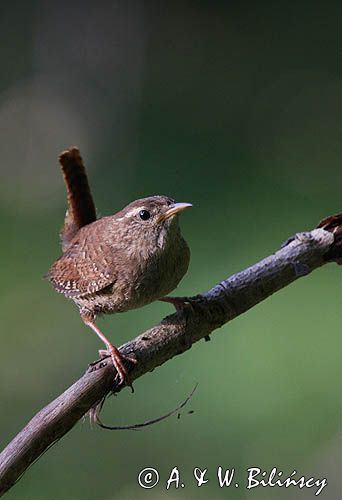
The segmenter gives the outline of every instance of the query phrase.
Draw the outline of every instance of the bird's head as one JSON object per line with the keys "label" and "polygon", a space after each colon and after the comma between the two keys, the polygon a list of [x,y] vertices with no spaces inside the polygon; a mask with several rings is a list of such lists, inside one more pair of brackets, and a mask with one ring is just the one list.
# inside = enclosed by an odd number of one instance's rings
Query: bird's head
{"label": "bird's head", "polygon": [[187,208],[193,206],[189,203],[178,203],[166,196],[152,196],[137,200],[131,203],[115,215],[116,221],[125,225],[128,232],[132,235],[136,234],[138,240],[155,240],[156,236],[159,242],[164,241],[167,236],[172,234],[174,230],[178,230],[178,214]]}

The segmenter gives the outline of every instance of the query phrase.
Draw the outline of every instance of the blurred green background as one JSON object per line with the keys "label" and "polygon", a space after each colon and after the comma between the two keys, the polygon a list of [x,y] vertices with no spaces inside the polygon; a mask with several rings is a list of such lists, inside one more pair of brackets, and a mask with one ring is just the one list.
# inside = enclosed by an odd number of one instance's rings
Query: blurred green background
{"label": "blurred green background", "polygon": [[[201,293],[222,279],[272,253],[292,233],[313,228],[321,218],[341,210],[342,102],[341,2],[233,2],[215,1],[151,2],[135,1],[63,2],[1,1],[0,152],[1,253],[0,334],[1,447],[5,446],[33,414],[78,378],[101,346],[96,336],[83,326],[74,304],[57,294],[42,277],[60,253],[58,233],[65,213],[65,190],[56,159],[60,151],[74,144],[80,147],[87,166],[96,202],[101,215],[113,213],[135,198],[165,193],[180,201],[191,201],[195,207],[181,217],[182,230],[192,250],[191,266],[176,293],[181,295]],[[108,400],[102,417],[106,423],[125,424],[156,417],[180,403],[198,381],[198,390],[179,420],[175,417],[140,432],[105,432],[80,422],[65,438],[47,452],[8,494],[7,499],[100,499],[287,498],[314,498],[313,490],[257,488],[249,492],[243,486],[221,490],[215,481],[216,467],[235,467],[241,480],[247,467],[280,468],[286,475],[296,469],[309,476],[327,477],[329,485],[321,495],[328,499],[341,498],[338,459],[341,463],[341,269],[331,263],[285,289],[213,334],[211,343],[199,342],[188,352],[136,382],[134,396],[128,391]],[[135,336],[173,310],[168,304],[156,303],[142,309],[101,319],[99,324],[118,345]],[[142,490],[136,482],[139,471],[148,465],[158,469],[162,480],[154,490]],[[165,490],[166,481],[173,466],[180,468],[185,488]],[[191,471],[195,467],[208,468],[209,484],[197,489]]]}

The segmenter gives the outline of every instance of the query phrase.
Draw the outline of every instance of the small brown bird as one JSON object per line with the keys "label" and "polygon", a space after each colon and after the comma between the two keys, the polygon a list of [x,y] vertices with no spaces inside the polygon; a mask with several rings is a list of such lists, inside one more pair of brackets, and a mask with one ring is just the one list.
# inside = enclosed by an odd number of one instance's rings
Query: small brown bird
{"label": "small brown bird", "polygon": [[191,207],[191,203],[176,203],[167,196],[152,196],[134,201],[113,216],[106,216],[77,229],[75,235],[64,246],[65,252],[51,267],[47,276],[56,290],[74,301],[79,308],[82,320],[96,333],[105,344],[120,378],[120,383],[124,383],[127,373],[124,363],[126,359],[134,362],[135,360],[123,355],[106,337],[95,324],[96,316],[101,313],[117,313],[140,307],[159,299],[173,302],[172,298],[163,297],[176,288],[188,268],[190,253],[188,246],[181,234],[178,222],[178,214],[186,208]]}

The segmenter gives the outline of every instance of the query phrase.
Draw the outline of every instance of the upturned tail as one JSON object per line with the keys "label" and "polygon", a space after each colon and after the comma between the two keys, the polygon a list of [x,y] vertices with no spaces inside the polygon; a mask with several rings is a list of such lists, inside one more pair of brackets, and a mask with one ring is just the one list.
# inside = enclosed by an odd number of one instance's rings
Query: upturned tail
{"label": "upturned tail", "polygon": [[95,221],[97,219],[95,206],[89,185],[86,171],[78,147],[72,147],[61,153],[59,159],[62,169],[63,175],[67,190],[67,196],[68,208],[65,217],[64,223],[60,235],[63,252],[66,251],[72,239],[80,228]]}

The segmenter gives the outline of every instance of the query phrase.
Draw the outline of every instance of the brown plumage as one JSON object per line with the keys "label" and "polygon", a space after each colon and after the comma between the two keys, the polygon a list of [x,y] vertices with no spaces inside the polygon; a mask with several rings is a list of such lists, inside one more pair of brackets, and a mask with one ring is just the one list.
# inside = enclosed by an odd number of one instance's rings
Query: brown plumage
{"label": "brown plumage", "polygon": [[67,196],[68,208],[66,213],[63,227],[61,233],[61,241],[63,252],[67,249],[70,242],[80,228],[96,220],[96,211],[88,182],[86,171],[78,148],[73,147],[61,153],[59,159],[63,175],[67,189]]}
{"label": "brown plumage", "polygon": [[[79,308],[82,320],[94,330],[107,346],[107,351],[111,356],[121,381],[125,380],[126,370],[124,364],[125,357],[112,345],[95,324],[97,314],[121,312],[140,307],[151,302],[162,298],[173,290],[187,271],[190,255],[189,248],[181,235],[178,223],[178,213],[192,205],[185,203],[177,203],[165,196],[153,196],[135,201],[113,216],[104,217],[81,227],[70,240],[65,240],[66,251],[51,267],[47,276],[56,290],[74,301]],[[71,227],[75,227],[73,219]]]}

